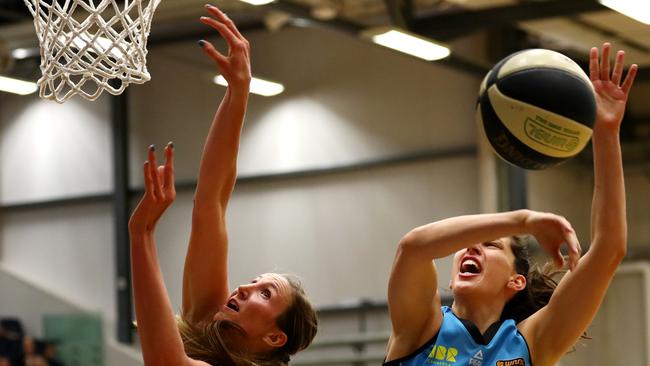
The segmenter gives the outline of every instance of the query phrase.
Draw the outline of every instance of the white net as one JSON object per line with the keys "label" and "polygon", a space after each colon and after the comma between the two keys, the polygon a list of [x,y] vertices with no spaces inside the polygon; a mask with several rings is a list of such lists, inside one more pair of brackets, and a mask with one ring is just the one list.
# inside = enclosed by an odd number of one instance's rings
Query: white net
{"label": "white net", "polygon": [[51,99],[61,103],[77,93],[89,100],[96,100],[104,89],[114,95],[121,94],[130,83],[141,84],[151,79],[146,67],[146,45],[154,12],[161,0],[24,0],[33,16],[36,32],[40,43],[42,76],[38,81],[41,98]]}

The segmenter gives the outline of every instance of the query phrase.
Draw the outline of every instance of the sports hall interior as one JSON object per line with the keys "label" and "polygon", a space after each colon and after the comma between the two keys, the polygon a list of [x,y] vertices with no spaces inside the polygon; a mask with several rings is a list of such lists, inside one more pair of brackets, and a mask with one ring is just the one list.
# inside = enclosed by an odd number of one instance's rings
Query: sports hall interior
{"label": "sports hall interior", "polygon": [[[381,365],[390,328],[386,299],[388,278],[399,239],[413,227],[455,215],[529,208],[563,215],[572,223],[585,250],[589,245],[593,166],[590,147],[563,165],[539,171],[523,171],[497,159],[480,135],[474,115],[481,79],[498,60],[517,50],[542,47],[562,52],[586,68],[589,49],[609,40],[616,49],[626,49],[626,63],[638,63],[639,73],[631,93],[621,133],[627,196],[628,252],[587,335],[559,364],[563,366],[602,365],[650,366],[650,26],[590,0],[280,0],[258,7],[237,0],[215,0],[251,43],[253,76],[283,83],[285,92],[272,97],[251,95],[239,150],[237,183],[228,210],[231,285],[247,282],[261,272],[297,273],[320,313],[321,327],[312,347],[294,358],[291,365]],[[224,52],[226,46],[217,33],[199,22],[205,2],[194,0],[163,0],[155,14],[148,43],[147,65],[152,80],[141,85],[130,85],[120,97],[104,93],[94,102],[76,96],[61,104],[39,98],[38,93],[22,96],[0,92],[0,319],[19,321],[23,333],[42,340],[68,326],[94,335],[86,342],[67,333],[86,365],[130,366],[143,365],[133,321],[126,225],[127,216],[143,192],[141,166],[150,143],[160,147],[173,140],[176,154],[177,200],[157,225],[157,246],[165,281],[174,309],[180,309],[183,264],[189,236],[193,194],[203,141],[225,88],[212,82],[219,70],[195,43],[206,38]],[[6,59],[17,48],[28,52],[7,62],[2,74],[36,82],[40,75],[38,44],[32,19],[22,0],[0,1],[0,38]],[[448,45],[452,55],[440,61],[426,61],[377,45],[360,35],[365,29],[392,24]],[[441,294],[449,302],[450,259],[437,261]],[[61,342],[58,354],[70,356],[71,349]]]}

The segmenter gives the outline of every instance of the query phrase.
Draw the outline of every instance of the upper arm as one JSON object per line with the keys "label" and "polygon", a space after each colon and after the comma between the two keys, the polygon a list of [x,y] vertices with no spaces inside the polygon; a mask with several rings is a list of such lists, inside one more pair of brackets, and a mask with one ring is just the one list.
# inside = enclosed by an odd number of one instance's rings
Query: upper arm
{"label": "upper arm", "polygon": [[536,364],[545,364],[559,360],[578,340],[585,331],[595,316],[601,304],[621,258],[612,257],[610,253],[600,253],[591,249],[579,262],[574,271],[567,273],[559,283],[548,304],[520,324],[520,328],[530,345]]}
{"label": "upper arm", "polygon": [[192,226],[189,244],[185,261],[183,280],[182,312],[185,318],[191,323],[195,324],[212,318],[214,314],[225,302],[229,294],[227,265],[228,241],[225,218],[225,209],[218,204],[195,201],[192,217]]}
{"label": "upper arm", "polygon": [[437,290],[437,272],[434,262],[425,256],[419,255],[416,248],[408,245],[408,235],[400,244],[397,251],[389,281],[388,292],[388,302],[392,326],[392,333],[387,354],[387,359],[393,359],[407,355],[419,347],[437,333],[442,321],[442,314],[440,310],[440,297]]}

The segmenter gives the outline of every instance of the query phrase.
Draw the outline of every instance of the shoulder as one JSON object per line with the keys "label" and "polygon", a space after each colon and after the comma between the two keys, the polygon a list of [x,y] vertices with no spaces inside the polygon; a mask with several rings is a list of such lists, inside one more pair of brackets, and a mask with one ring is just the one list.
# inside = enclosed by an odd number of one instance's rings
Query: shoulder
{"label": "shoulder", "polygon": [[388,343],[386,360],[391,360],[385,362],[383,366],[398,366],[403,362],[417,356],[432,346],[436,341],[441,330],[442,324],[448,313],[451,314],[451,310],[448,307],[444,306],[438,308],[439,316],[439,321],[430,320],[427,324],[423,324],[422,330],[417,337],[407,337],[393,332]]}

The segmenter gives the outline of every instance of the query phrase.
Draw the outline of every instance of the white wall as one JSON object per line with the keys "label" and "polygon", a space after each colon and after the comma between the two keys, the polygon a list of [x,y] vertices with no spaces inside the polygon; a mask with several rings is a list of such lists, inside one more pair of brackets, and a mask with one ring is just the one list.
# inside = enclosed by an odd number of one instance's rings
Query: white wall
{"label": "white wall", "polygon": [[[565,216],[573,225],[583,249],[588,248],[590,241],[590,217],[593,189],[593,170],[591,166],[570,162],[561,166],[542,171],[529,172],[528,176],[529,186],[529,206],[533,209],[552,212]],[[630,248],[644,249],[650,240],[650,196],[650,176],[642,173],[636,169],[629,169],[625,176],[628,229],[628,244]]]}
{"label": "white wall", "polygon": [[[0,99],[0,204],[8,205],[107,193],[112,190],[112,149],[111,145],[110,100],[106,95],[94,102],[74,98],[63,105],[41,100],[36,96],[21,97],[3,94]],[[107,202],[63,207],[4,212],[0,218],[0,263],[41,287],[45,287],[86,308],[105,312],[107,320],[113,320],[115,315],[113,222],[111,207]]]}
{"label": "white wall", "polygon": [[650,268],[648,262],[636,262],[622,265],[612,282],[599,312],[587,332],[587,336],[593,339],[580,341],[576,346],[576,350],[566,355],[561,364],[562,366],[581,365],[611,365],[644,366],[650,364],[650,334],[648,334],[650,321],[649,315]]}
{"label": "white wall", "polygon": [[108,192],[112,186],[111,175],[112,161],[109,100],[104,96],[95,102],[73,99],[63,105],[59,105],[54,102],[41,100],[36,96],[20,97],[4,93],[0,98],[0,164],[0,203],[9,204]]}
{"label": "white wall", "polygon": [[7,268],[27,279],[81,306],[85,309],[102,312],[106,320],[111,321],[115,319],[115,299],[114,280],[115,274],[113,222],[110,204],[88,204],[69,207],[52,208],[6,213],[2,214],[2,229],[0,233],[0,243],[2,243],[2,264]]}
{"label": "white wall", "polygon": [[[342,35],[324,30],[289,28],[276,33],[254,32],[246,35],[251,42],[253,71],[255,75],[285,83],[286,92],[274,98],[251,96],[239,156],[239,172],[244,175],[337,165],[422,149],[472,146],[475,139],[473,110],[479,79],[449,68],[421,61]],[[152,143],[162,145],[173,138],[177,155],[177,175],[179,180],[195,178],[204,137],[225,88],[210,83],[217,69],[193,41],[151,48],[148,57],[152,79],[149,83],[132,88],[131,160],[132,185],[140,185],[142,163],[146,146]],[[224,47],[219,39],[210,39],[223,51]]]}

